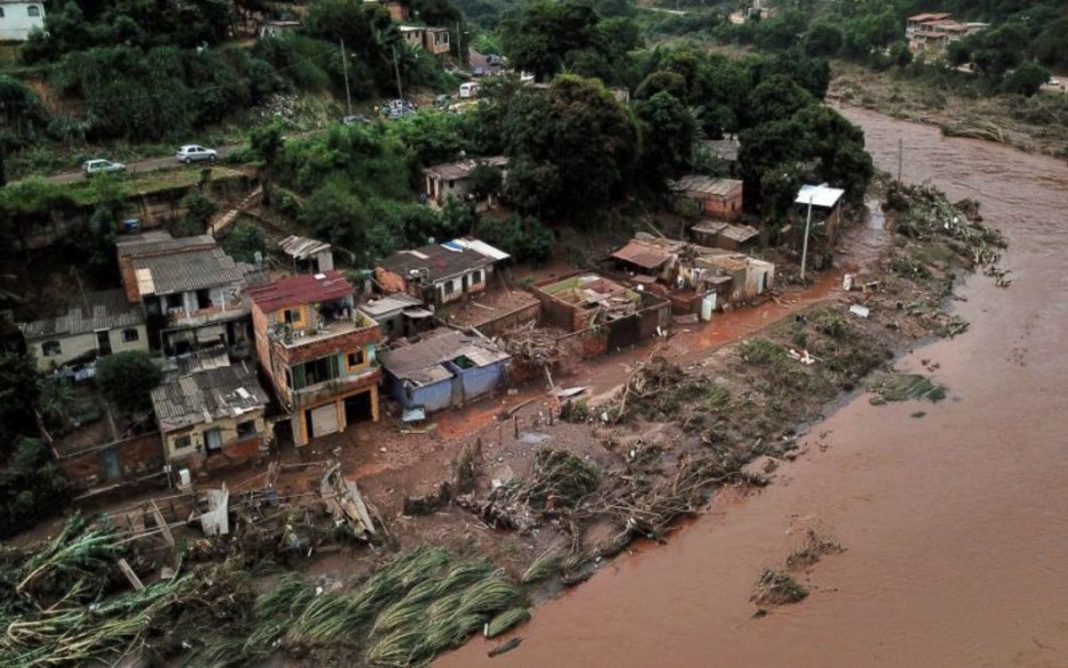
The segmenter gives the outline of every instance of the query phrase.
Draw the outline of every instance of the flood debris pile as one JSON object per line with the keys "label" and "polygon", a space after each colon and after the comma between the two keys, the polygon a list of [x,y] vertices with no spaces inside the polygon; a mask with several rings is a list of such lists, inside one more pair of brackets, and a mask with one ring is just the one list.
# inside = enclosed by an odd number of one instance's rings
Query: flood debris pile
{"label": "flood debris pile", "polygon": [[787,569],[793,572],[806,570],[817,563],[826,555],[843,553],[844,549],[837,541],[822,535],[811,529],[807,529],[805,535],[803,543],[787,557],[785,564]]}
{"label": "flood debris pile", "polygon": [[[979,204],[973,200],[962,200],[954,205],[940,190],[927,186],[910,186],[894,181],[889,188],[885,208],[893,216],[895,232],[908,240],[929,244],[925,249],[910,248],[907,243],[900,253],[893,256],[895,271],[931,275],[930,268],[946,270],[939,262],[932,262],[940,249],[950,252],[969,270],[983,269],[985,274],[994,277],[998,286],[1007,287],[1011,282],[1007,271],[997,267],[1006,243],[999,231],[984,224],[979,213]],[[924,254],[917,257],[917,250]]]}
{"label": "flood debris pile", "polygon": [[751,600],[758,605],[768,605],[775,606],[800,602],[807,597],[809,593],[808,589],[801,584],[788,573],[772,569],[765,569],[755,585]]}
{"label": "flood debris pile", "polygon": [[176,655],[198,638],[235,623],[249,606],[253,596],[247,572],[227,562],[144,585],[126,560],[134,558],[132,548],[107,527],[94,527],[79,516],[73,516],[55,538],[35,549],[8,551],[3,555],[3,582],[0,591],[0,622],[5,630],[0,640],[0,665],[13,666],[78,664],[92,662],[117,663],[123,660],[163,661]]}

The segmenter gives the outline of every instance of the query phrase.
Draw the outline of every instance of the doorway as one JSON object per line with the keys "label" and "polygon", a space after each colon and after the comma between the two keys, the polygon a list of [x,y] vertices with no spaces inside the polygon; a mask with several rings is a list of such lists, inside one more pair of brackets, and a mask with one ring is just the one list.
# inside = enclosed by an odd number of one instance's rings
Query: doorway
{"label": "doorway", "polygon": [[344,398],[344,404],[346,425],[352,425],[361,422],[368,421],[373,419],[373,413],[371,397],[371,391],[370,390]]}
{"label": "doorway", "polygon": [[220,453],[222,449],[222,435],[221,430],[217,428],[213,428],[204,432],[205,444],[206,451],[208,455]]}
{"label": "doorway", "polygon": [[106,356],[112,353],[109,331],[105,329],[96,331],[98,354],[101,356]]}

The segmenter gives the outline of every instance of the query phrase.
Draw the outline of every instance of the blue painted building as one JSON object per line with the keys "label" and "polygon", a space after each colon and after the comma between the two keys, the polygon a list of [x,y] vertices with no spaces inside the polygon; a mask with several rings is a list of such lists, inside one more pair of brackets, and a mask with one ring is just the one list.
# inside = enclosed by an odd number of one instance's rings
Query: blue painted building
{"label": "blue painted building", "polygon": [[435,330],[424,335],[420,341],[379,353],[383,373],[386,393],[396,400],[405,411],[406,419],[411,419],[450,407],[459,406],[491,392],[504,382],[510,356],[488,341],[451,330]]}

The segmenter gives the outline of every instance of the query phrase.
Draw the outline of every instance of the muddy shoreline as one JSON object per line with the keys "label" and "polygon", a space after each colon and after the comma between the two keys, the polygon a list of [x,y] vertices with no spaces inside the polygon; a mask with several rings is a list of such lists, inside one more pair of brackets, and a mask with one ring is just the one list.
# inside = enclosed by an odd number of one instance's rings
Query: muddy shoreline
{"label": "muddy shoreline", "polygon": [[[725,665],[1011,665],[1062,665],[1068,655],[1062,642],[1068,621],[1062,590],[1048,583],[1064,574],[1056,562],[1067,546],[1055,520],[1067,511],[1062,496],[1067,460],[1053,411],[1064,411],[1066,361],[1060,333],[1068,322],[1068,306],[1059,294],[1068,172],[1051,160],[1024,155],[980,142],[939,137],[936,129],[923,129],[866,112],[850,111],[853,121],[862,123],[881,168],[895,168],[899,137],[914,156],[925,150],[927,159],[905,161],[905,179],[916,182],[929,179],[955,196],[980,198],[986,218],[1007,231],[1011,245],[1006,257],[1016,284],[1000,291],[989,277],[975,276],[962,283],[952,309],[974,324],[965,335],[949,340],[917,339],[894,364],[904,371],[933,375],[948,386],[948,398],[931,409],[915,401],[876,407],[864,400],[839,400],[804,440],[809,454],[779,467],[776,481],[753,496],[723,488],[702,516],[674,534],[668,551],[636,544],[633,556],[613,562],[583,586],[536,610],[533,622],[516,633],[526,639],[509,661],[515,665],[541,665],[560,657],[588,665],[699,665],[713,656]],[[808,599],[752,620],[751,587],[763,569],[781,566],[810,528],[833,536],[847,552],[825,557],[813,570]],[[443,665],[480,665],[490,644],[479,640],[440,660]]]}

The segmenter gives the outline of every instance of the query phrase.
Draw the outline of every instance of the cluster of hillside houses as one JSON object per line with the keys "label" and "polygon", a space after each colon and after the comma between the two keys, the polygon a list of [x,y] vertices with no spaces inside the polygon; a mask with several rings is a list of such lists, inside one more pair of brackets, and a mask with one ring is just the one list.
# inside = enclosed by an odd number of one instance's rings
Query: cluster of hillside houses
{"label": "cluster of hillside houses", "polygon": [[[582,359],[627,347],[666,331],[675,319],[710,321],[717,312],[760,299],[775,285],[775,264],[750,256],[760,237],[758,230],[740,223],[741,181],[693,176],[672,184],[680,198],[693,200],[705,215],[694,222],[685,241],[640,232],[606,259],[603,273],[577,272],[533,284],[524,290],[509,285],[501,271],[510,255],[478,239],[466,237],[396,252],[365,272],[336,269],[331,244],[294,235],[280,241],[271,266],[236,262],[208,235],[177,238],[157,229],[121,236],[115,247],[122,287],[96,292],[78,292],[56,316],[18,325],[41,371],[62,373],[80,380],[93,376],[95,359],[122,351],[150,351],[165,371],[164,382],[151,393],[157,443],[155,452],[141,439],[131,451],[94,445],[104,467],[86,467],[85,451],[74,452],[85,487],[144,472],[146,452],[175,470],[211,468],[213,460],[227,462],[263,455],[274,442],[299,448],[387,414],[403,422],[419,422],[435,412],[491,395],[530,376],[520,373],[527,360],[508,332],[524,325],[552,332],[554,348]],[[452,314],[471,302],[503,292],[523,298],[475,323],[457,323]],[[840,192],[822,186],[820,226],[834,228]],[[426,169],[428,182],[442,174],[456,176],[446,186],[461,193],[466,162]]]}

